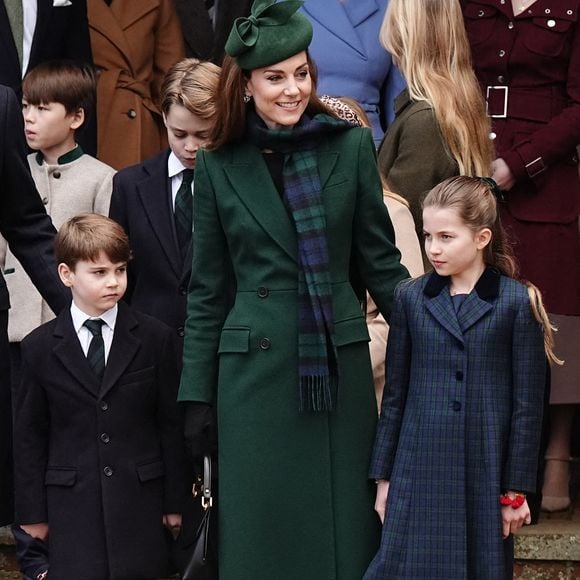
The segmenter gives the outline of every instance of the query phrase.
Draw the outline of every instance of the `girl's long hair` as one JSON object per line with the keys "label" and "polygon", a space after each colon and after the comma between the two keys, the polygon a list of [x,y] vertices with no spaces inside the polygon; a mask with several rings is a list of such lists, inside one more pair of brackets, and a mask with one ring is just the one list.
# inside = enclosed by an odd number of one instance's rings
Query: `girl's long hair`
{"label": "girl's long hair", "polygon": [[425,101],[431,106],[450,155],[457,161],[461,175],[490,175],[493,156],[493,146],[489,137],[490,125],[485,110],[485,103],[472,67],[471,54],[460,6],[459,0],[390,0],[381,29],[380,36],[382,44],[392,55],[406,80],[410,96],[415,101]]}
{"label": "girl's long hair", "polygon": [[[445,180],[433,188],[424,199],[422,208],[431,207],[455,210],[465,225],[476,232],[488,227],[492,234],[490,243],[484,248],[484,261],[486,265],[493,267],[508,277],[518,279],[516,261],[501,223],[493,188],[488,178],[457,176]],[[551,323],[545,310],[539,289],[530,282],[522,281],[527,287],[531,306],[534,316],[543,328],[544,348],[550,364],[564,364],[554,353],[554,333],[556,329]]]}

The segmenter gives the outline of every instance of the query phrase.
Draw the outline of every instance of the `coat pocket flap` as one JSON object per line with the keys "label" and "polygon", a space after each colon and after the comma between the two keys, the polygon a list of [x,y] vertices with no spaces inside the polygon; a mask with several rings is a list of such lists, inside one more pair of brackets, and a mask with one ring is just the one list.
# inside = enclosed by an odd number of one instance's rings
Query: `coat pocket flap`
{"label": "coat pocket flap", "polygon": [[164,476],[164,466],[163,462],[159,460],[144,464],[137,465],[137,471],[140,482],[144,482],[159,478]]}
{"label": "coat pocket flap", "polygon": [[230,327],[222,329],[218,351],[218,353],[244,353],[249,351],[250,328],[246,327]]}
{"label": "coat pocket flap", "polygon": [[76,483],[77,475],[77,468],[49,468],[46,469],[44,481],[45,485],[68,486],[72,486]]}
{"label": "coat pocket flap", "polygon": [[366,322],[363,316],[353,318],[335,322],[335,342],[336,346],[343,346],[351,343],[367,341],[367,343],[370,339]]}

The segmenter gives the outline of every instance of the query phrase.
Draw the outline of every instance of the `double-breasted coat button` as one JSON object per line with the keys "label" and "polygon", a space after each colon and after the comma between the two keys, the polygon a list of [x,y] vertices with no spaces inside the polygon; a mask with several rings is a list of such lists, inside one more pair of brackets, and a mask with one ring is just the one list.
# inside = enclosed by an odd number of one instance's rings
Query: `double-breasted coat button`
{"label": "double-breasted coat button", "polygon": [[100,404],[100,409],[103,411],[107,411],[109,407],[107,402],[103,401],[101,401]]}
{"label": "double-breasted coat button", "polygon": [[573,14],[573,10],[567,10],[567,15],[571,15]]}
{"label": "double-breasted coat button", "polygon": [[103,472],[105,476],[110,477],[113,475],[113,470],[110,466],[106,466],[105,468],[104,466]]}
{"label": "double-breasted coat button", "polygon": [[500,57],[504,57],[506,53],[505,54],[505,49],[504,51],[503,49],[499,51],[499,55]]}
{"label": "double-breasted coat button", "polygon": [[464,377],[464,375],[462,371],[457,371],[456,374],[456,378],[458,381],[462,381]]}
{"label": "double-breasted coat button", "polygon": [[497,80],[498,82],[503,83],[505,82],[505,77],[502,75],[498,75]]}
{"label": "double-breasted coat button", "polygon": [[478,15],[479,17],[483,17],[485,15],[485,11],[483,10],[479,10]]}
{"label": "double-breasted coat button", "polygon": [[494,131],[490,132],[489,137],[490,140],[495,140],[497,136],[497,135]]}
{"label": "double-breasted coat button", "polygon": [[257,291],[257,295],[261,298],[265,298],[269,295],[269,291],[268,288],[261,286],[260,286]]}
{"label": "double-breasted coat button", "polygon": [[551,11],[548,7],[546,10],[545,8],[545,13],[548,14],[552,13],[551,12]]}
{"label": "double-breasted coat button", "polygon": [[110,441],[110,437],[107,433],[103,433],[100,435],[100,439],[103,443],[108,444]]}
{"label": "double-breasted coat button", "polygon": [[47,198],[46,196],[42,198],[42,203],[45,205],[49,204],[48,203],[48,196]]}
{"label": "double-breasted coat button", "polygon": [[453,411],[457,412],[461,410],[462,404],[461,406],[461,402],[457,401],[455,401],[452,403],[452,407]]}
{"label": "double-breasted coat button", "polygon": [[60,179],[61,175],[60,171],[54,171],[53,174],[52,174],[55,179]]}
{"label": "double-breasted coat button", "polygon": [[548,27],[552,28],[556,26],[556,24],[555,20],[551,19],[550,18],[547,22]]}
{"label": "double-breasted coat button", "polygon": [[136,118],[137,116],[137,112],[133,109],[129,109],[127,113],[127,116],[132,119]]}
{"label": "double-breasted coat button", "polygon": [[514,23],[510,21],[508,24],[508,29],[510,29],[510,30],[514,28]]}
{"label": "double-breasted coat button", "polygon": [[184,328],[185,327],[181,326],[177,328],[177,332],[178,336],[183,337],[185,333]]}
{"label": "double-breasted coat button", "polygon": [[269,338],[262,338],[260,341],[260,348],[263,350],[268,350],[271,346],[271,342]]}

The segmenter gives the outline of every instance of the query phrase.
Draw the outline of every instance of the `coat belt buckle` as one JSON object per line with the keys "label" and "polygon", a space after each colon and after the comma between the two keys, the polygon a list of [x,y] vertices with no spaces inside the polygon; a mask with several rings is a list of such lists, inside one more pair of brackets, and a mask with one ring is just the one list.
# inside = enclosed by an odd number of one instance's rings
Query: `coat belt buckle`
{"label": "coat belt buckle", "polygon": [[[508,95],[509,91],[509,86],[487,86],[486,95],[486,113],[488,117],[495,118],[506,118],[507,116]],[[489,113],[489,106],[490,92],[497,90],[504,90],[504,94],[503,113]]]}

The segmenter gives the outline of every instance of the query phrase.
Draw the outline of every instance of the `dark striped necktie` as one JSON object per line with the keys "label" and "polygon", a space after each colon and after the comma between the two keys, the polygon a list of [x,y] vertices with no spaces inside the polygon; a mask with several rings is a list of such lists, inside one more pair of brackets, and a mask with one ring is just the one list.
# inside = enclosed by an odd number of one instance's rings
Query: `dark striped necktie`
{"label": "dark striped necktie", "polygon": [[87,359],[91,368],[99,380],[102,380],[105,368],[105,354],[104,343],[102,335],[102,326],[106,323],[101,319],[89,319],[84,322],[84,326],[88,328],[92,335],[92,337],[87,354]]}
{"label": "dark striped necktie", "polygon": [[177,192],[175,202],[175,219],[176,229],[179,246],[182,256],[185,256],[191,239],[193,214],[193,199],[191,187],[194,173],[193,169],[185,169],[182,173],[182,182]]}

